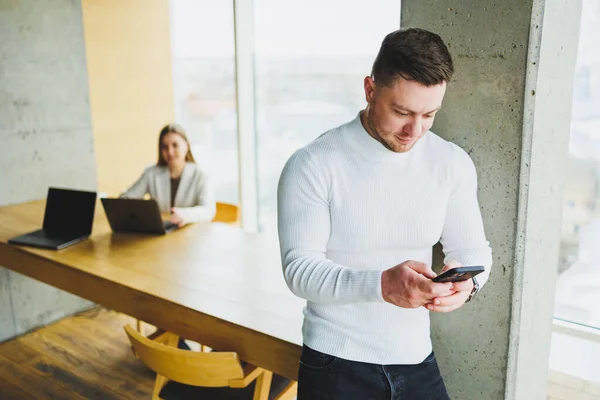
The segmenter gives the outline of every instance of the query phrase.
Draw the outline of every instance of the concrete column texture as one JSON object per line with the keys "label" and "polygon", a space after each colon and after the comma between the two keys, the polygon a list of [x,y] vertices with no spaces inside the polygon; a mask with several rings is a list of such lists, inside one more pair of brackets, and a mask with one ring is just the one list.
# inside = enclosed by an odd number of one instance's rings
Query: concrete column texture
{"label": "concrete column texture", "polygon": [[[89,190],[96,190],[96,173],[90,112],[81,5],[80,1],[58,0],[47,1],[21,0],[0,0],[0,206],[45,198],[49,186]],[[87,307],[93,304],[27,277],[0,267],[0,341],[4,340]]]}
{"label": "concrete column texture", "polygon": [[432,336],[442,372],[453,399],[491,400],[502,399],[545,399],[551,327],[558,256],[564,177],[568,145],[573,80],[579,31],[581,1],[530,0],[498,1],[493,0],[428,2],[404,0],[402,6],[401,27],[419,27],[438,32],[447,43],[455,61],[456,74],[449,86],[445,102],[432,130],[468,151],[477,167],[479,180],[479,199],[488,238],[493,248],[494,262],[491,278],[474,302],[453,313],[432,315]]}

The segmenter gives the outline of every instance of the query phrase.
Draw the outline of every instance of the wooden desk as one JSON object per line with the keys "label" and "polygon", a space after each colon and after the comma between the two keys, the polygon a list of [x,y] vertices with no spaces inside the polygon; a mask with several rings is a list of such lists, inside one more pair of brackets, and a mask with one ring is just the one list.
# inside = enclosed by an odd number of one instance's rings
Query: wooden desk
{"label": "wooden desk", "polygon": [[165,236],[154,236],[130,234],[115,234],[111,232],[101,205],[97,205],[93,232],[90,239],[60,251],[37,249],[6,244],[9,238],[40,228],[42,223],[45,201],[37,201],[0,208],[0,265],[43,282],[176,333],[214,348],[236,351],[242,359],[296,381],[302,341],[301,334],[303,300],[293,296],[284,283],[276,238],[270,238],[244,232],[238,228],[218,223],[191,225]]}

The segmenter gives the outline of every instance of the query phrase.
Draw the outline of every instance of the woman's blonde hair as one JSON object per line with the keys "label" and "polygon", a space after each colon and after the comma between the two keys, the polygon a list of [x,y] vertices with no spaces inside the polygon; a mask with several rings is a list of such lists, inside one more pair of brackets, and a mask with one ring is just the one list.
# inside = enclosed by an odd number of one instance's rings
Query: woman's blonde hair
{"label": "woman's blonde hair", "polygon": [[177,134],[184,139],[188,146],[188,151],[185,158],[185,161],[195,163],[195,160],[191,151],[191,147],[185,131],[181,125],[175,124],[168,124],[160,131],[158,143],[158,158],[157,165],[162,166],[168,165],[162,155],[161,148],[163,138],[168,134],[173,133]]}

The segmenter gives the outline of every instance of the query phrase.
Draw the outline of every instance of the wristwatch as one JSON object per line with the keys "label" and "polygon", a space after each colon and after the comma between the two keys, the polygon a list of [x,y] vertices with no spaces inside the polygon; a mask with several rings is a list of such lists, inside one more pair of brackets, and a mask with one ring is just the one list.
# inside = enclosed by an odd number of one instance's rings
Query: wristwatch
{"label": "wristwatch", "polygon": [[472,278],[473,284],[473,288],[469,296],[465,302],[466,303],[472,300],[475,296],[479,290],[479,288],[480,288],[476,278],[474,277]]}

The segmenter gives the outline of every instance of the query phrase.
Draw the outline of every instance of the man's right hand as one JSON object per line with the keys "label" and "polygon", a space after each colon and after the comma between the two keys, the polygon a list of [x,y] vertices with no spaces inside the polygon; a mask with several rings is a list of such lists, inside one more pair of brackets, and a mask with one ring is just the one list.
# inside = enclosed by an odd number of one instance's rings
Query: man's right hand
{"label": "man's right hand", "polygon": [[381,281],[383,299],[387,302],[403,308],[417,308],[432,302],[434,298],[452,295],[454,292],[452,283],[436,283],[430,280],[436,276],[435,272],[425,264],[420,262],[409,260],[393,267],[383,272]]}

